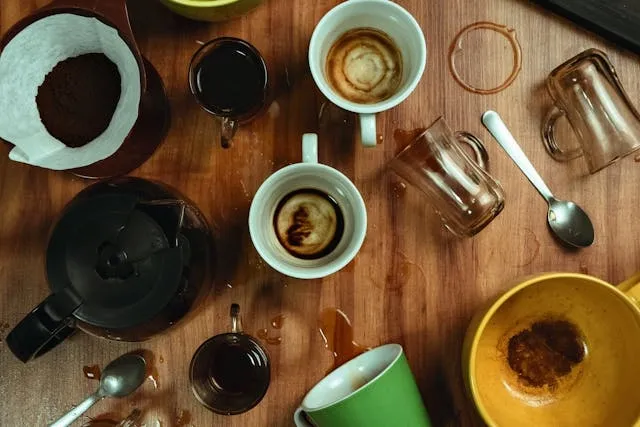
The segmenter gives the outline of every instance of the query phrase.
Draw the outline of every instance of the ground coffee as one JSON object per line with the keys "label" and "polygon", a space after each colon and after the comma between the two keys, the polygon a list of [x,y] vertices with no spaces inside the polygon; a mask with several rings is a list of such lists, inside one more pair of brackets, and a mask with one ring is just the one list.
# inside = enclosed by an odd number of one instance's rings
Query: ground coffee
{"label": "ground coffee", "polygon": [[36,102],[44,126],[51,135],[70,147],[80,147],[95,139],[108,128],[121,94],[121,79],[117,66],[102,53],[90,53],[67,59],[59,63],[46,76],[43,84],[39,87]]}

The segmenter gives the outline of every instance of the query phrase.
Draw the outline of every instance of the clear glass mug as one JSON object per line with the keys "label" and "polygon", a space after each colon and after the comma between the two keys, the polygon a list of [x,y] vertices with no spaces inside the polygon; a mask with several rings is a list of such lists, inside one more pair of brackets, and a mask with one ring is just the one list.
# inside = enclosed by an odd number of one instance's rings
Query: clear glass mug
{"label": "clear glass mug", "polygon": [[[486,172],[487,153],[481,141],[472,134],[465,132],[452,132],[443,117],[439,117],[425,132],[420,135],[391,161],[390,167],[399,175],[427,195],[446,228],[456,235],[470,237],[476,234],[489,224],[504,208],[504,191],[498,182]],[[461,144],[466,144],[473,150],[475,161],[464,151]]]}
{"label": "clear glass mug", "polygon": [[[545,147],[550,155],[558,161],[566,161],[583,156],[587,162],[590,173],[594,173],[613,163],[623,157],[640,148],[640,116],[628,98],[613,66],[604,52],[596,49],[589,49],[569,60],[552,71],[546,80],[547,89],[554,102],[543,123],[542,134]],[[557,143],[554,134],[555,122],[562,117],[566,117],[579,139],[580,147],[576,149],[566,150]]]}

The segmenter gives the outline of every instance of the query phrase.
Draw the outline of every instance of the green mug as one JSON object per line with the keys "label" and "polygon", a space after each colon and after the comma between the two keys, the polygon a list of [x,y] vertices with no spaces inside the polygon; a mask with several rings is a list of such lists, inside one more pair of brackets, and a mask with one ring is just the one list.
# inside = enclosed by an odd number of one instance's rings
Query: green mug
{"label": "green mug", "polygon": [[312,388],[303,400],[301,407],[295,411],[294,420],[297,427],[354,427],[358,426],[375,427],[431,427],[430,421],[414,378],[401,346],[397,344],[387,344],[365,352],[332,372]]}

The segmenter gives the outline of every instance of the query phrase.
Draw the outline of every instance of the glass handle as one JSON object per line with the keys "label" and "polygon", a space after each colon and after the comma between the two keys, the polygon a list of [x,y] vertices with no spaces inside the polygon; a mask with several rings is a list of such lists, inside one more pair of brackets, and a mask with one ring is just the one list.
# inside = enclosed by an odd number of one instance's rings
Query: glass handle
{"label": "glass handle", "polygon": [[548,153],[557,161],[565,162],[576,158],[582,156],[582,151],[580,148],[568,151],[562,150],[556,141],[554,133],[555,124],[559,118],[565,116],[565,112],[554,105],[547,114],[544,120],[542,128],[542,136],[545,147]]}
{"label": "glass handle", "polygon": [[240,315],[240,306],[235,303],[231,305],[230,311],[230,315],[232,324],[231,331],[233,333],[242,333],[243,331]]}
{"label": "glass handle", "polygon": [[487,170],[488,164],[488,154],[485,147],[483,143],[479,138],[472,134],[467,132],[461,131],[455,132],[455,136],[458,141],[467,145],[471,148],[473,152],[475,157],[475,161],[481,169]]}
{"label": "glass handle", "polygon": [[229,148],[231,145],[231,141],[235,134],[238,128],[238,122],[227,117],[221,119],[221,144],[223,148]]}

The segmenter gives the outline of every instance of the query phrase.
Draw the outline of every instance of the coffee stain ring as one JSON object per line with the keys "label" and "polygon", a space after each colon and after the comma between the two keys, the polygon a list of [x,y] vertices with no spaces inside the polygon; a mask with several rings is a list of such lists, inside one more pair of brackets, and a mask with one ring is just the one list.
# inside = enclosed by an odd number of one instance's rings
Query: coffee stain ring
{"label": "coffee stain ring", "polygon": [[[513,83],[519,74],[522,66],[522,52],[521,47],[516,37],[515,29],[502,25],[486,21],[481,21],[469,25],[463,28],[455,37],[451,45],[449,55],[449,65],[452,74],[457,83],[467,90],[471,92],[485,95],[497,93],[505,89]],[[487,89],[475,87],[464,81],[456,69],[455,60],[456,55],[463,50],[461,43],[463,37],[468,33],[480,29],[484,29],[493,31],[502,34],[511,44],[513,51],[513,68],[511,73],[503,83],[495,88]]]}

